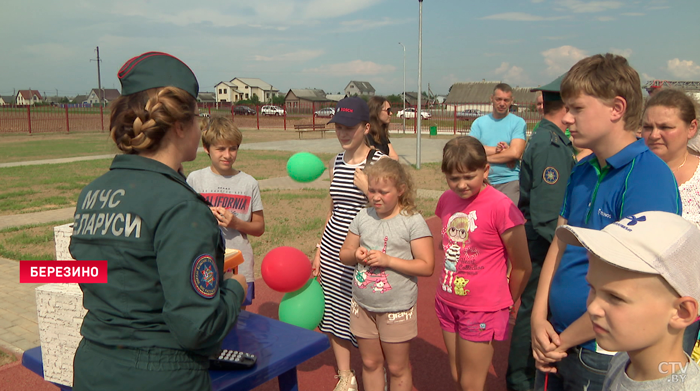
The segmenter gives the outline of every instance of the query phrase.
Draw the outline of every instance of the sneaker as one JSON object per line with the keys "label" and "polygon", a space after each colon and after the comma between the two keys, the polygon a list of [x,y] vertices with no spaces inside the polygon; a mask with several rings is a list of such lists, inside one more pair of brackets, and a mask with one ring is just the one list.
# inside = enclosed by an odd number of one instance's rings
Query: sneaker
{"label": "sneaker", "polygon": [[340,379],[334,389],[334,391],[358,391],[357,381],[355,376],[355,372],[352,370],[347,371],[343,371],[342,375],[340,370],[337,375],[334,377]]}

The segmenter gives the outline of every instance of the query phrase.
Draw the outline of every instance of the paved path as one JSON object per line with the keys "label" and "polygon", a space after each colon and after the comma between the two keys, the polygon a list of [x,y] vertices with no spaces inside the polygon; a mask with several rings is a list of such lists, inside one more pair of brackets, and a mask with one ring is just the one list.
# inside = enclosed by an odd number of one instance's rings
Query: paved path
{"label": "paved path", "polygon": [[[35,288],[42,284],[20,284],[18,261],[0,258],[0,346],[17,354],[40,344],[39,340],[35,299]],[[241,149],[260,150],[305,151],[315,153],[339,152],[341,150],[336,139],[331,137],[323,139],[310,139],[244,144]],[[15,215],[0,216],[0,230],[6,228],[63,221],[73,219],[75,207]],[[290,177],[274,178],[259,181],[261,189],[280,189],[284,190],[303,189],[328,189],[329,183],[324,175],[317,180],[309,183],[294,182]],[[442,155],[442,149],[447,140],[441,139],[430,139],[424,136],[422,142],[422,163],[439,162]],[[57,164],[78,161],[102,159],[111,159],[114,155],[102,155],[8,163],[0,164],[0,168],[26,165]],[[400,154],[401,161],[407,164],[415,164],[416,158],[415,150],[416,140],[412,138],[395,138],[392,142],[395,148]],[[418,197],[437,199],[443,191],[418,189]]]}

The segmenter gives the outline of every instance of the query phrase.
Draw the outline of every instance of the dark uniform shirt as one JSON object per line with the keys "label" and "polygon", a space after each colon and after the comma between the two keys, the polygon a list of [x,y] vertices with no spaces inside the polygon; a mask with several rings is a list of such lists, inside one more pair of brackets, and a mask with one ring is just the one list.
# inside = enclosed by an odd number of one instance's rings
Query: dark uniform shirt
{"label": "dark uniform shirt", "polygon": [[214,354],[234,324],[243,298],[243,289],[236,280],[223,280],[223,243],[220,230],[204,199],[187,184],[184,177],[158,161],[134,155],[120,155],[115,158],[108,172],[85,187],[79,196],[70,247],[71,254],[77,260],[108,260],[108,284],[80,284],[84,294],[84,307],[88,310],[80,333],[88,340],[109,346],[122,346],[134,348],[156,347],[183,350],[202,355]]}
{"label": "dark uniform shirt", "polygon": [[[571,142],[560,128],[550,121],[543,118],[538,128],[529,141],[523,154],[520,173],[520,195],[519,208],[526,219],[525,225],[528,241],[533,241],[543,237],[549,244],[553,239],[559,214],[572,168],[576,163]],[[542,249],[546,255],[547,248]],[[532,254],[532,258],[540,258]]]}

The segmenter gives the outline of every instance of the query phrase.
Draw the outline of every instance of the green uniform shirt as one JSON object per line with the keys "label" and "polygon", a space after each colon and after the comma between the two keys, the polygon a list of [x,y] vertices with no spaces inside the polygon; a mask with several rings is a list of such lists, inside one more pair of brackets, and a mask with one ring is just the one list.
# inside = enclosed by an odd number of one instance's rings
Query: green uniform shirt
{"label": "green uniform shirt", "polygon": [[529,141],[523,154],[520,175],[520,195],[519,208],[527,220],[525,226],[528,236],[528,240],[535,240],[539,235],[551,243],[553,239],[559,214],[572,168],[576,163],[571,142],[560,128],[550,121],[543,119],[538,128]]}
{"label": "green uniform shirt", "polygon": [[243,289],[236,280],[223,280],[223,242],[220,230],[204,199],[188,186],[184,177],[158,161],[135,155],[120,155],[115,157],[109,172],[98,178],[83,189],[78,200],[70,248],[72,256],[77,260],[108,260],[108,284],[80,284],[84,294],[84,307],[88,310],[80,332],[86,339],[105,345],[137,348],[156,347],[183,350],[201,355],[210,355],[216,351],[236,320],[243,298]]}

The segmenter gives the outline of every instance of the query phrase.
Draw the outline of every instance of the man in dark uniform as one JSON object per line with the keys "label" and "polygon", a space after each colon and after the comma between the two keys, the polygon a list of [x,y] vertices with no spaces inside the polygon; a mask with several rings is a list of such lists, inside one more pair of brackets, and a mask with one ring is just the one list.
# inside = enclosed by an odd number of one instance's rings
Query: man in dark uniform
{"label": "man in dark uniform", "polygon": [[533,390],[536,370],[531,345],[530,317],[538,284],[541,268],[548,250],[553,239],[559,214],[572,168],[575,164],[574,150],[570,140],[565,134],[566,126],[562,121],[566,111],[560,95],[560,84],[565,74],[550,83],[531,91],[542,91],[544,105],[544,117],[529,141],[522,158],[520,174],[520,193],[519,208],[526,219],[525,226],[532,265],[532,273],[524,292],[521,296],[521,302],[512,335],[506,380],[508,390],[520,391]]}
{"label": "man in dark uniform", "polygon": [[108,284],[82,284],[84,306],[88,311],[80,329],[83,336],[74,359],[74,390],[211,390],[208,372],[208,356],[218,351],[224,338],[233,327],[246,294],[245,277],[223,274],[224,248],[220,230],[204,198],[193,190],[178,171],[182,162],[195,159],[200,135],[196,102],[198,83],[192,71],[181,61],[165,53],[149,52],[128,61],[119,72],[123,95],[113,105],[110,121],[112,139],[125,154],[116,156],[108,172],[84,187],[77,202],[70,251],[75,260],[108,260]]}

